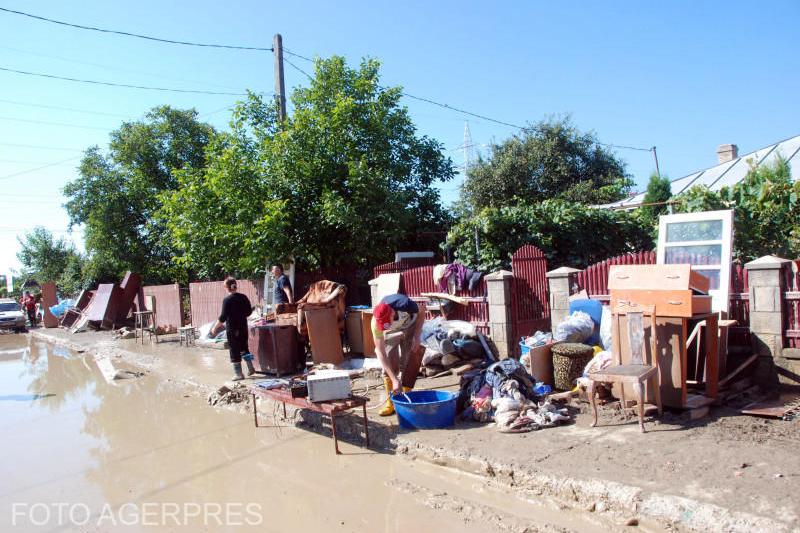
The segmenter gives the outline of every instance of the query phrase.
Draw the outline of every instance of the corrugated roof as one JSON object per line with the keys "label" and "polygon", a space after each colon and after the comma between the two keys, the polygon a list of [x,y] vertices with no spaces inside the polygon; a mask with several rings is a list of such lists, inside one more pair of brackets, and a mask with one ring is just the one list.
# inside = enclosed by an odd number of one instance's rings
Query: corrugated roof
{"label": "corrugated roof", "polygon": [[[800,179],[800,135],[799,135],[741,156],[736,159],[688,175],[671,181],[671,191],[673,196],[681,193],[696,185],[703,185],[714,191],[734,185],[743,179],[749,170],[751,162],[757,166],[774,162],[779,155],[786,159],[789,163],[793,180]],[[600,205],[599,208],[634,208],[643,202],[646,193],[642,192],[620,201],[609,204]]]}

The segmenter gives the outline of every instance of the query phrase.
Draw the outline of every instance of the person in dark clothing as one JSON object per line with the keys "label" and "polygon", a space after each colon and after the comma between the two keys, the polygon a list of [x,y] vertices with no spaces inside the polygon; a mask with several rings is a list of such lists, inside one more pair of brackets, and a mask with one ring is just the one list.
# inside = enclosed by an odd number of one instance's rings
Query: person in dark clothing
{"label": "person in dark clothing", "polygon": [[244,379],[241,362],[244,357],[247,364],[249,377],[256,373],[252,362],[253,356],[249,353],[248,344],[248,328],[247,317],[252,313],[252,306],[246,295],[237,292],[237,284],[236,279],[230,277],[225,280],[225,285],[229,293],[223,300],[221,312],[217,321],[208,333],[213,337],[224,325],[226,330],[227,340],[229,347],[230,360],[233,366],[234,374],[233,381],[238,381]]}
{"label": "person in dark clothing", "polygon": [[271,271],[275,281],[273,296],[273,305],[293,303],[294,301],[291,283],[289,279],[285,274],[282,266],[277,264],[272,267]]}

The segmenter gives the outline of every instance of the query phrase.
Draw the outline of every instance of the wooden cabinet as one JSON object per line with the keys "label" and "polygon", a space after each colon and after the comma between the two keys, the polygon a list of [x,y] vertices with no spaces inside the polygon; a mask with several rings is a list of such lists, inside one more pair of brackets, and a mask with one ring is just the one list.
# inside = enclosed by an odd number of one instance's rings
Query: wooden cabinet
{"label": "wooden cabinet", "polygon": [[[693,271],[688,263],[671,265],[618,265],[610,267],[608,284],[612,309],[638,305],[655,305],[657,318],[656,347],[660,371],[662,401],[664,405],[675,407],[692,407],[698,397],[689,393],[687,382],[687,345],[689,333],[697,322],[705,320],[708,333],[705,345],[705,398],[716,398],[718,375],[717,314],[711,314],[711,296],[706,295],[709,289],[709,279]],[[614,338],[614,349],[619,351],[623,364],[628,361],[630,351],[625,339]],[[653,354],[645,353],[645,363],[653,365]],[[649,346],[650,331],[645,329],[645,346]],[[621,317],[622,328],[626,317]],[[652,398],[652,392],[648,390],[648,396]]]}
{"label": "wooden cabinet", "polygon": [[711,312],[711,296],[707,295],[709,284],[709,279],[693,271],[689,264],[681,265],[617,265],[610,267],[608,284],[612,307],[625,307],[633,304],[646,305],[655,305],[657,315],[661,317],[679,317],[688,318],[698,314]]}

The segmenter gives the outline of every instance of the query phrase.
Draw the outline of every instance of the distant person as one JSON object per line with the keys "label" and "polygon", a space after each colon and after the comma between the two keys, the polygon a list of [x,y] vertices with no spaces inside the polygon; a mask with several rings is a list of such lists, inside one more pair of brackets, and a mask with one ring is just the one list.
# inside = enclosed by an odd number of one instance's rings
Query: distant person
{"label": "distant person", "polygon": [[239,381],[244,379],[241,361],[245,359],[248,369],[248,376],[255,375],[255,369],[252,361],[253,357],[248,348],[248,325],[247,318],[251,313],[253,309],[249,300],[245,295],[237,292],[237,280],[229,276],[224,282],[229,294],[224,298],[220,315],[214,325],[209,332],[209,336],[213,337],[225,325],[230,357],[234,372],[233,381]]}
{"label": "distant person", "polygon": [[279,263],[272,266],[271,272],[275,280],[275,283],[273,297],[273,305],[293,303],[294,301],[292,287],[289,278],[285,275],[283,267]]}
{"label": "distant person", "polygon": [[22,307],[24,311],[27,315],[31,327],[36,327],[37,314],[36,311],[36,299],[30,292],[30,291],[25,290],[20,302]]}
{"label": "distant person", "polygon": [[388,397],[383,407],[378,414],[382,416],[389,416],[395,413],[391,395],[413,390],[421,363],[424,349],[421,345],[421,335],[425,312],[424,304],[419,305],[405,295],[399,294],[392,294],[383,298],[373,310],[371,328],[377,357],[383,369],[385,386]]}

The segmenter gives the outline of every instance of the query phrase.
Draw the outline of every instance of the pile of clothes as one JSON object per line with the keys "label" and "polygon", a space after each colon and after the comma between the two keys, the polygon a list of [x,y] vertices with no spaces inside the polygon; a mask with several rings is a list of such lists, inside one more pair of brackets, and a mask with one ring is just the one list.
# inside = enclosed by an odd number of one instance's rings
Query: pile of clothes
{"label": "pile of clothes", "polygon": [[532,431],[570,421],[571,417],[567,409],[558,407],[546,399],[546,389],[537,384],[534,379],[517,360],[507,359],[492,364],[487,368],[467,376],[463,379],[458,404],[462,411],[462,418],[475,420],[481,422],[494,422],[499,431],[505,433],[519,433]]}
{"label": "pile of clothes", "polygon": [[433,267],[433,278],[434,284],[440,292],[446,292],[454,295],[456,291],[473,290],[477,287],[483,275],[481,272],[470,269],[459,263],[453,263],[449,264],[440,264]]}
{"label": "pile of clothes", "polygon": [[427,378],[456,367],[462,367],[469,365],[476,367],[484,363],[489,356],[486,352],[474,325],[466,321],[452,320],[445,320],[440,317],[424,322],[421,337],[425,352],[422,361],[422,372]]}

